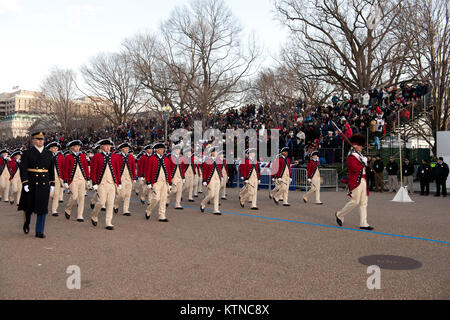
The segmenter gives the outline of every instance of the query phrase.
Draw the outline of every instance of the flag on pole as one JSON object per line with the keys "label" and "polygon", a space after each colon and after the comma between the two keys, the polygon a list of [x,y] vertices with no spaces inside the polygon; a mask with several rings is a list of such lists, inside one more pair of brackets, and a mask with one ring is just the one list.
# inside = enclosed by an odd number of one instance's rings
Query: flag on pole
{"label": "flag on pole", "polygon": [[18,90],[19,88],[19,86],[15,86],[11,89],[14,90]]}

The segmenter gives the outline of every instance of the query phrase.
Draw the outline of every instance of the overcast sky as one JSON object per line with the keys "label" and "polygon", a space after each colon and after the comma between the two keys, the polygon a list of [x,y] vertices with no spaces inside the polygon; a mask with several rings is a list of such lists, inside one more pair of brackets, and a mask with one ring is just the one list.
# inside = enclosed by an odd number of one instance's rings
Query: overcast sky
{"label": "overcast sky", "polygon": [[[174,7],[185,3],[189,0],[43,0],[0,0],[0,92],[10,92],[14,86],[20,86],[21,89],[38,90],[40,83],[52,66],[71,68],[76,71],[93,56],[98,53],[118,50],[123,39],[146,30],[156,30],[161,22],[167,18]],[[265,65],[272,63],[271,56],[276,56],[280,47],[286,40],[287,31],[274,18],[273,0],[225,0],[247,31],[254,31],[265,50]]]}

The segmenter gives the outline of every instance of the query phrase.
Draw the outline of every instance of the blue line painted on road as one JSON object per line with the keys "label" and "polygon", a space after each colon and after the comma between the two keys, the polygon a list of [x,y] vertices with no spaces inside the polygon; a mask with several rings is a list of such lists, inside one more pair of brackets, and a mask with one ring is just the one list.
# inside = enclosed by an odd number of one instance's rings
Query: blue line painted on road
{"label": "blue line painted on road", "polygon": [[[384,233],[373,231],[357,229],[348,228],[328,225],[313,223],[305,222],[294,220],[266,217],[240,213],[220,211],[224,214],[234,215],[260,219],[265,220],[293,223],[305,225],[313,226],[343,230],[361,232],[379,235],[410,239],[419,240],[443,244],[450,244],[450,242],[446,241],[437,240],[417,237],[409,236],[394,234]],[[186,209],[195,209],[199,210],[199,207],[183,206]],[[206,209],[205,211],[212,212],[214,210]],[[140,202],[140,200],[130,199],[136,202]]]}

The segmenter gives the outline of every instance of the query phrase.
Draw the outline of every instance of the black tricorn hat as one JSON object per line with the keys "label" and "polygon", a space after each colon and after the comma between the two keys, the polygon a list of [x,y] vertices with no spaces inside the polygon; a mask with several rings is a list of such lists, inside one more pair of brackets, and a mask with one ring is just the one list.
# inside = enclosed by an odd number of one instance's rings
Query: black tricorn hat
{"label": "black tricorn hat", "polygon": [[316,150],[312,152],[310,156],[313,157],[315,155],[319,156],[319,151]]}
{"label": "black tricorn hat", "polygon": [[158,149],[165,149],[166,147],[164,143],[155,143],[155,146],[154,144],[153,149],[157,150]]}
{"label": "black tricorn hat", "polygon": [[281,149],[280,154],[284,152],[289,152],[289,148],[287,147],[285,147]]}
{"label": "black tricorn hat", "polygon": [[83,145],[81,141],[79,140],[74,140],[70,142],[69,142],[66,147],[69,148],[75,146],[81,146]]}
{"label": "black tricorn hat", "polygon": [[11,159],[12,158],[17,155],[21,155],[23,154],[21,150],[19,149],[15,150],[14,150],[11,155]]}
{"label": "black tricorn hat", "polygon": [[366,139],[363,135],[359,134],[355,134],[349,139],[353,146],[354,145],[364,146],[363,147],[366,145]]}
{"label": "black tricorn hat", "polygon": [[103,139],[99,141],[98,140],[97,145],[101,146],[102,145],[109,145],[113,146],[114,145],[111,140],[107,139]]}
{"label": "black tricorn hat", "polygon": [[48,149],[52,147],[59,147],[57,148],[61,149],[61,145],[56,141],[52,141],[54,142],[50,142],[49,144],[46,144],[48,145],[44,148]]}
{"label": "black tricorn hat", "polygon": [[121,144],[116,148],[120,150],[121,149],[127,147],[131,149],[133,147],[127,142],[125,142]]}

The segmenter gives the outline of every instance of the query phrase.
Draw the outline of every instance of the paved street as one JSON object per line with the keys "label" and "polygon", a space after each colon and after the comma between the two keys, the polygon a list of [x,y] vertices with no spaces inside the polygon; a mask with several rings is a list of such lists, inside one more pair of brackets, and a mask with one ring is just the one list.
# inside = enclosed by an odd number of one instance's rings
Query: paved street
{"label": "paved street", "polygon": [[[374,232],[359,231],[359,212],[355,211],[346,217],[344,229],[336,228],[334,213],[348,201],[343,192],[322,192],[323,207],[302,203],[300,192],[290,192],[292,207],[275,206],[265,190],[259,193],[259,211],[251,211],[248,205],[244,210],[238,205],[236,189],[230,189],[228,201],[222,201],[223,216],[214,216],[210,213],[200,214],[198,198],[194,204],[183,202],[186,208],[183,212],[168,208],[169,224],[158,223],[155,212],[150,221],[144,219],[144,207],[134,198],[131,205],[132,217],[124,217],[121,211],[114,218],[115,231],[105,231],[104,212],[96,230],[90,223],[91,211],[86,200],[85,223],[77,223],[74,207],[71,221],[67,221],[62,214],[57,219],[48,215],[46,229],[47,239],[34,238],[34,215],[29,236],[22,233],[23,216],[12,205],[0,203],[0,299],[450,299],[450,198],[421,197],[414,194],[415,204],[391,203],[395,194],[372,194],[369,201],[368,222],[377,228]],[[369,276],[366,265],[360,263],[359,258],[374,255],[389,255],[415,259],[419,266],[409,270],[381,269],[381,290],[369,290],[365,284]],[[67,290],[67,266],[76,265],[81,269],[81,290]],[[395,264],[395,260],[380,262]]]}

